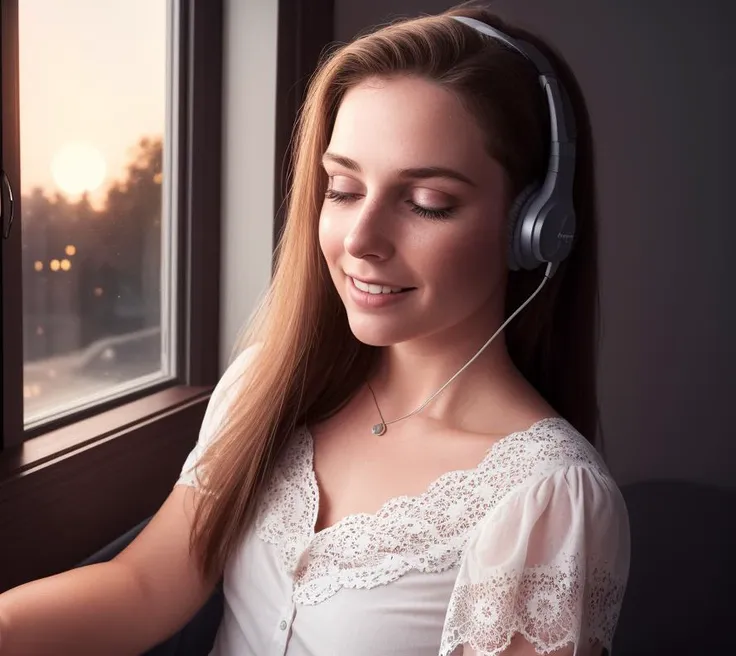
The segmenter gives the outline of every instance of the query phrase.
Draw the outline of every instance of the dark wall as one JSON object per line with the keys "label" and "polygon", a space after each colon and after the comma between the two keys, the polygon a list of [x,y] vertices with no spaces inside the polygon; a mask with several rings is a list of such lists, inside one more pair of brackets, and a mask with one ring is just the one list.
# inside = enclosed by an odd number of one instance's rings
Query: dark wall
{"label": "dark wall", "polygon": [[[668,0],[499,0],[490,4],[502,18],[538,33],[553,44],[574,69],[588,102],[596,144],[600,210],[601,284],[603,330],[599,381],[607,459],[619,483],[668,478],[736,486],[736,346],[736,294],[732,290],[731,261],[736,243],[736,219],[733,202],[736,149],[736,62],[733,32],[736,25],[736,3],[731,0],[702,0],[698,3]],[[335,38],[345,41],[371,25],[399,16],[438,12],[454,4],[441,0],[336,0]]]}

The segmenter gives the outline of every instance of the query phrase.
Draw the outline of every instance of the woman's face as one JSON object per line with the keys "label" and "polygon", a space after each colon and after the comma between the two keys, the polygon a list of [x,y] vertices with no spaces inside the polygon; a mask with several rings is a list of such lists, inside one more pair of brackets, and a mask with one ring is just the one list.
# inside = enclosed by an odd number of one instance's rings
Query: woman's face
{"label": "woman's face", "polygon": [[459,337],[465,331],[486,333],[500,322],[506,278],[506,178],[503,169],[485,150],[486,138],[477,123],[454,95],[431,82],[409,76],[386,79],[371,79],[349,90],[340,106],[323,164],[330,181],[320,217],[319,230],[320,244],[336,288],[346,308],[351,330],[361,342],[382,347],[425,337]]}

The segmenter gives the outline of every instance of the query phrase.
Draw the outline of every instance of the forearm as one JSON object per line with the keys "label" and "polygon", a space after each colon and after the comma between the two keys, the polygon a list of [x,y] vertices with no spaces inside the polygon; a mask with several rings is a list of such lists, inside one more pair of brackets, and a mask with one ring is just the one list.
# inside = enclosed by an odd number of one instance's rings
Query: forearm
{"label": "forearm", "polygon": [[68,654],[83,655],[137,655],[165,637],[166,628],[157,626],[156,614],[137,578],[127,566],[114,561],[77,569],[20,586],[0,595],[0,656],[35,656]]}

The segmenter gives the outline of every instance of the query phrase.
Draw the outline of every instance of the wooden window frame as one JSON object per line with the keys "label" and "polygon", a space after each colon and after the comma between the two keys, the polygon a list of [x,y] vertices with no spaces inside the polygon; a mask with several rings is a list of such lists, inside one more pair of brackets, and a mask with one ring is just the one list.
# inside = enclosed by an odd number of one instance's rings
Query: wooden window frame
{"label": "wooden window frame", "polygon": [[291,163],[293,129],[301,106],[305,98],[309,78],[315,70],[321,55],[334,38],[334,0],[279,0],[276,96],[274,202],[275,216],[273,231],[273,243],[277,244],[281,235],[286,216],[286,199],[290,182],[288,168]]}
{"label": "wooden window frame", "polygon": [[[180,371],[176,380],[31,432],[23,430],[23,349],[9,346],[22,344],[22,286],[11,282],[21,279],[21,194],[15,193],[15,220],[8,239],[2,240],[2,452],[0,456],[0,591],[71,567],[155,511],[165,498],[188,451],[195,442],[211,389],[217,381],[219,352],[220,186],[222,126],[222,70],[223,0],[180,0],[178,58],[179,97],[177,146],[178,150],[178,215],[172,218],[179,235],[178,269],[180,349],[177,353]],[[2,165],[15,189],[20,188],[18,92],[18,0],[2,0]]]}

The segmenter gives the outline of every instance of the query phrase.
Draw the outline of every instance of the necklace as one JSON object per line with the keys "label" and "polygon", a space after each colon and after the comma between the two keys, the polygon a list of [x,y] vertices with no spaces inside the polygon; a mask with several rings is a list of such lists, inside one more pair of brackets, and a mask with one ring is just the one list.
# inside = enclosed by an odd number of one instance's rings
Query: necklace
{"label": "necklace", "polygon": [[445,389],[466,369],[472,364],[493,341],[496,337],[526,306],[541,290],[550,277],[553,271],[552,267],[549,265],[542,281],[535,291],[507,318],[491,337],[457,372],[436,391],[431,395],[417,408],[409,413],[391,421],[386,421],[383,416],[374,391],[368,380],[366,384],[372,396],[381,421],[373,425],[371,431],[374,436],[381,436],[386,433],[388,425],[404,420],[417,414],[422,410]]}

